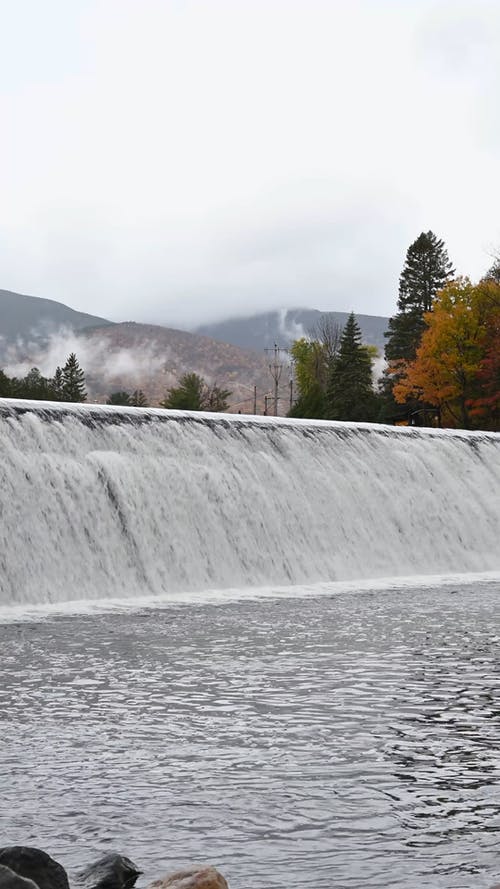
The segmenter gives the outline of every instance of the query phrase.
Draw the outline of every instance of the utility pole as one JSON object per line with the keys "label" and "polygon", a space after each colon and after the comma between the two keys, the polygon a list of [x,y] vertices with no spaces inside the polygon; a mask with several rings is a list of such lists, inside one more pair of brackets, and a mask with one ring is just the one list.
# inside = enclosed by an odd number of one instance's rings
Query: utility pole
{"label": "utility pole", "polygon": [[257,413],[257,387],[255,384],[254,388],[254,392],[253,409],[253,414],[256,415]]}
{"label": "utility pole", "polygon": [[269,369],[274,382],[274,394],[273,398],[274,404],[274,416],[278,416],[279,384],[283,369],[285,363],[281,356],[287,354],[289,350],[282,349],[275,343],[273,349],[265,349],[265,352],[270,354],[270,358]]}

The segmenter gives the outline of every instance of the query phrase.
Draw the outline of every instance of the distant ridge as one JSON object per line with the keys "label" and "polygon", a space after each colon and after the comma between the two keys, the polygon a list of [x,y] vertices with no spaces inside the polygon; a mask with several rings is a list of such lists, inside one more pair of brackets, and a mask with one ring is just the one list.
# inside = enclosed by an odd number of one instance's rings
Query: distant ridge
{"label": "distant ridge", "polygon": [[[273,388],[266,349],[277,343],[286,348],[296,339],[309,333],[323,315],[329,315],[342,326],[349,314],[340,312],[325,313],[308,309],[282,310],[205,325],[190,331],[134,322],[115,323],[100,317],[77,311],[57,301],[0,290],[0,366],[12,375],[22,376],[32,367],[38,367],[45,376],[53,375],[56,366],[64,363],[70,350],[75,349],[85,372],[89,399],[101,402],[113,391],[142,389],[150,405],[158,404],[185,372],[195,372],[207,380],[231,391],[230,410],[243,413],[262,412]],[[357,315],[365,342],[377,346],[382,353],[388,319],[377,316]],[[285,366],[279,390],[279,414],[287,413],[290,395],[290,370]]]}
{"label": "distant ridge", "polygon": [[20,339],[30,339],[38,341],[42,341],[49,335],[62,327],[66,327],[76,331],[97,326],[107,326],[113,323],[104,318],[77,311],[57,301],[18,293],[0,289],[0,349]]}
{"label": "distant ridge", "polygon": [[[221,322],[201,325],[195,328],[194,332],[207,336],[219,341],[230,343],[239,347],[259,351],[271,347],[276,343],[283,347],[288,347],[296,339],[307,334],[323,316],[329,316],[343,327],[350,313],[336,311],[326,312],[310,309],[286,309],[237,318],[228,319]],[[383,354],[385,340],[384,333],[388,327],[388,317],[355,314],[361,328],[364,342],[376,346]]]}
{"label": "distant ridge", "polygon": [[[210,385],[214,383],[231,391],[230,408],[235,412],[251,412],[255,399],[259,410],[263,411],[265,395],[270,391],[272,382],[265,353],[246,350],[193,333],[155,325],[130,322],[96,324],[100,319],[70,310],[70,315],[63,315],[63,322],[55,329],[56,335],[52,340],[49,331],[46,336],[31,336],[29,326],[22,330],[18,341],[10,342],[10,349],[0,340],[0,363],[3,345],[8,373],[21,377],[32,367],[38,367],[44,375],[51,376],[57,365],[63,365],[70,350],[75,350],[85,373],[89,401],[103,402],[114,391],[142,389],[150,406],[158,405],[171,387],[176,385],[184,373],[194,372],[205,378]],[[288,396],[288,377],[285,378],[280,411],[285,412]],[[72,323],[76,314],[85,325],[76,331]],[[61,325],[66,332],[72,329],[68,337],[59,335]]]}
{"label": "distant ridge", "polygon": [[[120,389],[131,391],[137,388],[144,390],[151,405],[156,405],[164,398],[169,388],[176,385],[183,373],[194,372],[206,379],[209,384],[215,383],[231,391],[230,406],[235,411],[250,412],[253,402],[253,386],[258,390],[257,402],[262,408],[264,394],[270,390],[272,382],[265,354],[247,350],[197,334],[163,326],[130,322],[123,322],[102,328],[87,329],[79,334],[82,344],[81,350],[87,373],[87,383],[93,395],[103,399],[106,393]],[[284,382],[288,389],[288,377]]]}

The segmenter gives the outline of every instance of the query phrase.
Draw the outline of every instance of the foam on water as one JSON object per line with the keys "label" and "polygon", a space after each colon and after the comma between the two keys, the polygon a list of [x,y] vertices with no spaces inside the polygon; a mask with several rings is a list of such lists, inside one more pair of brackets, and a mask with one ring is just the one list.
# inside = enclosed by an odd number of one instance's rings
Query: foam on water
{"label": "foam on water", "polygon": [[215,589],[199,591],[182,591],[153,595],[139,595],[127,598],[107,598],[26,604],[0,605],[0,625],[23,622],[31,623],[42,620],[49,620],[56,617],[81,617],[101,614],[155,611],[160,612],[175,605],[192,606],[209,605],[213,606],[233,604],[243,601],[273,599],[332,598],[339,596],[397,592],[402,595],[417,590],[441,589],[452,588],[459,590],[474,585],[477,591],[500,587],[500,572],[479,572],[471,573],[436,575],[414,575],[407,577],[396,577],[295,585]]}
{"label": "foam on water", "polygon": [[156,596],[215,589],[270,588],[400,576],[500,571],[500,436],[490,433],[454,433],[378,426],[241,417],[3,400],[0,404],[2,496],[0,519],[0,606]]}

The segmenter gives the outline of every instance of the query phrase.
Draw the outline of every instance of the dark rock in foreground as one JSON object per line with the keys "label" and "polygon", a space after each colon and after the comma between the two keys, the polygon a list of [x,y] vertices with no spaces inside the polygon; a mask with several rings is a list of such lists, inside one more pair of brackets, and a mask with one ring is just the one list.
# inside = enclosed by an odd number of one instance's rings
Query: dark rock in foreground
{"label": "dark rock in foreground", "polygon": [[20,876],[9,868],[3,865],[0,865],[0,889],[37,889],[36,884],[31,880]]}
{"label": "dark rock in foreground", "polygon": [[[36,848],[22,846],[0,847],[0,889],[69,889],[68,877],[63,867],[46,853]],[[132,889],[138,877],[141,873],[131,860],[117,853],[109,853],[83,869],[76,875],[75,879],[78,889]],[[196,865],[168,875],[150,884],[149,889],[228,889],[228,885],[224,877],[212,866],[204,866]]]}
{"label": "dark rock in foreground", "polygon": [[76,881],[82,889],[131,889],[141,873],[131,860],[117,853],[109,853],[85,868],[76,875]]}
{"label": "dark rock in foreground", "polygon": [[65,869],[48,854],[37,848],[21,846],[0,847],[0,865],[10,869],[14,874],[34,882],[41,889],[69,889],[69,883]]}

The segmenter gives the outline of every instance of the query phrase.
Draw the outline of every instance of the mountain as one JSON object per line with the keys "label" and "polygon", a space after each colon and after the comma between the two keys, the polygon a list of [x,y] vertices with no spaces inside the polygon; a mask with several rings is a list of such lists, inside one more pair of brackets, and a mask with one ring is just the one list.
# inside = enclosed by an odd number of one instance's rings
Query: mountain
{"label": "mountain", "polygon": [[[10,350],[10,362],[3,367],[9,375],[24,376],[32,366],[38,367],[43,375],[52,377],[57,365],[62,366],[70,352],[74,351],[85,374],[89,401],[103,403],[112,392],[143,390],[150,405],[154,406],[164,399],[168,390],[177,384],[183,373],[196,372],[209,383],[231,390],[230,409],[236,412],[253,413],[254,387],[257,386],[257,405],[260,412],[264,409],[264,397],[271,389],[272,383],[267,360],[264,355],[192,333],[155,325],[126,322],[99,327],[88,327],[75,333],[69,331],[59,332],[43,343],[32,342],[13,357],[14,348]],[[284,371],[281,412],[286,413],[289,397],[288,376]]]}
{"label": "mountain", "polygon": [[[341,324],[348,318],[347,313],[322,313],[314,310],[301,309],[267,313],[203,326],[192,333],[163,326],[130,322],[118,323],[74,310],[58,302],[0,290],[0,366],[11,376],[24,376],[31,367],[38,367],[44,376],[52,377],[56,368],[64,364],[70,352],[75,352],[84,371],[90,401],[103,402],[113,391],[142,389],[151,405],[157,405],[186,372],[196,372],[208,382],[231,390],[230,409],[235,412],[252,413],[256,386],[257,412],[263,412],[267,395],[269,412],[272,408],[269,396],[275,386],[270,371],[270,358],[263,350],[276,344],[285,348],[295,339],[308,333],[324,314],[328,314]],[[375,345],[382,351],[387,318],[359,315],[358,319],[366,342]],[[279,358],[283,363],[279,385],[279,414],[286,414],[290,397],[290,370],[283,352]]]}
{"label": "mountain", "polygon": [[[206,324],[196,327],[194,332],[244,348],[262,352],[266,348],[272,348],[275,343],[284,348],[289,347],[294,340],[309,333],[323,316],[328,316],[343,327],[350,313],[340,312],[322,312],[310,309],[289,309],[264,313],[251,316],[229,319],[218,323]],[[385,342],[384,334],[388,326],[388,317],[355,314],[365,343],[376,346],[383,355]]]}
{"label": "mountain", "polygon": [[81,363],[85,370],[88,384],[93,397],[103,401],[111,391],[143,389],[151,405],[158,404],[184,373],[193,372],[204,378],[210,385],[215,384],[231,391],[230,405],[234,411],[250,412],[253,400],[253,387],[257,386],[259,403],[263,404],[263,395],[272,387],[266,356],[196,334],[160,326],[130,322],[124,322],[111,326],[83,331],[79,336]]}
{"label": "mountain", "polygon": [[27,341],[44,341],[50,334],[63,327],[77,331],[86,328],[113,324],[106,319],[77,311],[59,302],[53,300],[30,296],[0,289],[0,348],[1,352],[7,346],[20,340]]}

